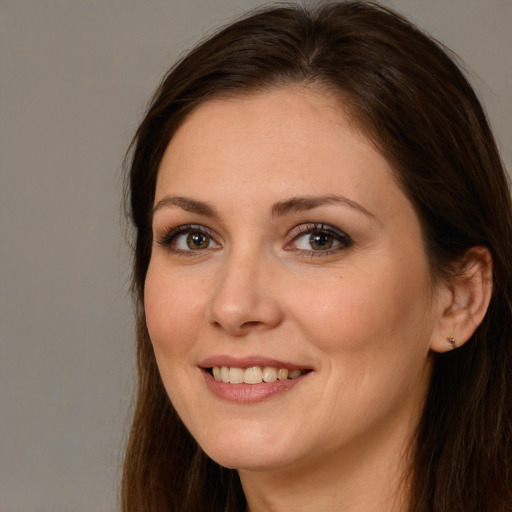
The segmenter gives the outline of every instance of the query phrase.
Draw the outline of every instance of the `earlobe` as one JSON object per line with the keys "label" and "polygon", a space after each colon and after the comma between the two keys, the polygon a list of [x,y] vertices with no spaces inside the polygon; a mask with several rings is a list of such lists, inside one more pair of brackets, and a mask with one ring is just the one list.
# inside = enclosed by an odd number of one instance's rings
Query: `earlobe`
{"label": "earlobe", "polygon": [[489,305],[492,293],[492,257],[489,250],[482,246],[475,246],[467,251],[461,261],[459,272],[444,285],[445,289],[443,293],[439,323],[431,339],[431,349],[436,352],[446,352],[463,345],[469,340],[485,316]]}

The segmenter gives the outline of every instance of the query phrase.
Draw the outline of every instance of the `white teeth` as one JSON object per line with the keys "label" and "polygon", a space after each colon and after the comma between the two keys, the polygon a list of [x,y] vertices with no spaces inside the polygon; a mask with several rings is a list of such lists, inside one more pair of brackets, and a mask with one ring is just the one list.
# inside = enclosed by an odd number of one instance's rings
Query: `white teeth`
{"label": "white teeth", "polygon": [[269,382],[273,382],[277,380],[277,369],[272,367],[265,367],[263,371],[263,381],[269,383]]}
{"label": "white teeth", "polygon": [[289,371],[286,369],[279,369],[277,376],[278,380],[285,380],[289,377],[288,376]]}
{"label": "white teeth", "polygon": [[228,367],[221,367],[220,372],[221,381],[225,383],[229,383],[229,379],[230,371]]}
{"label": "white teeth", "polygon": [[247,368],[244,373],[244,375],[243,382],[249,384],[257,384],[262,382],[262,371],[260,367],[250,367],[252,368]]}
{"label": "white teeth", "polygon": [[240,368],[230,368],[229,371],[229,382],[232,383],[236,384],[243,383],[244,381],[244,370]]}
{"label": "white teeth", "polygon": [[212,367],[213,378],[217,381],[236,384],[244,383],[249,384],[258,384],[264,382],[268,383],[280,380],[294,379],[300,377],[303,372],[298,369],[289,371],[285,368],[265,367],[263,368],[256,366],[245,369],[234,367]]}

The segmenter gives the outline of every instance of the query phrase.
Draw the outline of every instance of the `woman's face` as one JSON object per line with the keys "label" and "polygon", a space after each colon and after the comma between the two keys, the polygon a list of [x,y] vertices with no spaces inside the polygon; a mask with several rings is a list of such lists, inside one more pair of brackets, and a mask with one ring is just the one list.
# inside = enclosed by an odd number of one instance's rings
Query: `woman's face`
{"label": "woman's face", "polygon": [[440,308],[429,275],[418,218],[410,203],[395,182],[388,163],[362,134],[352,127],[338,102],[322,93],[296,86],[253,95],[209,101],[198,107],[176,133],[166,151],[159,170],[153,220],[154,244],[144,289],[147,324],[164,385],[181,419],[204,450],[215,460],[228,467],[263,470],[315,464],[392,445],[410,435],[416,425],[430,377],[429,343],[435,332]]}

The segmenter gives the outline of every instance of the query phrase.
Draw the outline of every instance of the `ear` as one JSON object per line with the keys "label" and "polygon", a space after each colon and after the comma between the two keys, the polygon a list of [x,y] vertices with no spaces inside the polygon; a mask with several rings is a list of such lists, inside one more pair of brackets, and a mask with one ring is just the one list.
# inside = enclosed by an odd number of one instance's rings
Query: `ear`
{"label": "ear", "polygon": [[492,257],[489,250],[482,246],[475,246],[467,251],[461,260],[459,272],[446,283],[441,285],[442,289],[438,295],[440,308],[439,322],[432,336],[430,348],[436,352],[445,352],[461,346],[469,340],[485,316],[492,294]]}

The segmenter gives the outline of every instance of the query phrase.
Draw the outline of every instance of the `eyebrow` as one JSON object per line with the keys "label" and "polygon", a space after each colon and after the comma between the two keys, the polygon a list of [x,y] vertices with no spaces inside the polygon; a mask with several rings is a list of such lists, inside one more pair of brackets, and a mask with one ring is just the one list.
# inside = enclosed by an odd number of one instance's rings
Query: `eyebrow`
{"label": "eyebrow", "polygon": [[310,210],[325,205],[337,205],[346,206],[354,209],[373,219],[375,215],[357,202],[340,195],[328,195],[326,196],[319,196],[297,197],[291,198],[281,202],[275,203],[272,209],[272,216],[277,217],[299,212]]}
{"label": "eyebrow", "polygon": [[152,211],[153,215],[158,210],[163,207],[175,206],[189,212],[204,215],[208,217],[219,217],[219,216],[215,208],[207,203],[183,197],[166,196],[155,204]]}
{"label": "eyebrow", "polygon": [[[274,204],[271,211],[272,217],[278,217],[309,210],[322,206],[329,205],[339,205],[349,207],[358,211],[368,217],[374,219],[375,215],[357,202],[340,195],[328,195],[321,196],[294,197]],[[155,204],[152,211],[153,215],[158,210],[164,207],[170,207],[175,206],[189,212],[207,216],[213,218],[219,218],[217,210],[211,205],[207,203],[189,198],[183,197],[166,196]]]}

